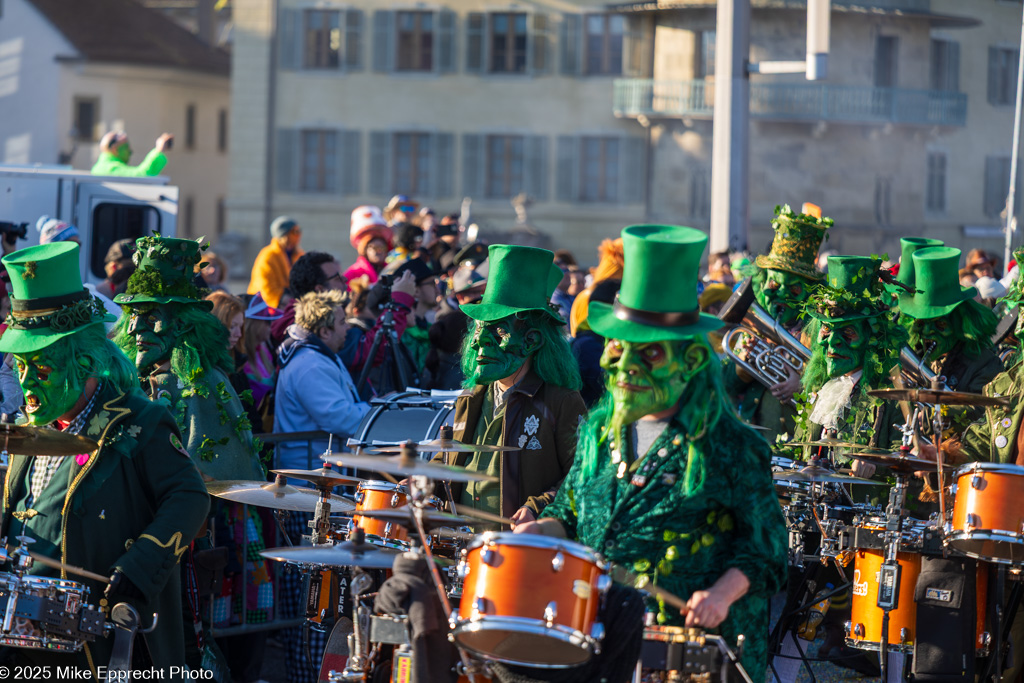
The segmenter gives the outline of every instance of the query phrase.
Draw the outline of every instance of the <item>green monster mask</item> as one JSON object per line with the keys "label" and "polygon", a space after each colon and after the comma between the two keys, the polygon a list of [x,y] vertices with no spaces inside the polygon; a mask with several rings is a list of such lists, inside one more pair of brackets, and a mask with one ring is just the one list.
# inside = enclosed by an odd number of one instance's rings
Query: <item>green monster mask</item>
{"label": "green monster mask", "polygon": [[170,312],[166,306],[158,306],[147,311],[133,309],[126,332],[135,337],[136,356],[135,365],[142,372],[169,359],[177,338],[177,327]]}
{"label": "green monster mask", "polygon": [[770,269],[764,269],[764,283],[755,289],[755,297],[758,304],[774,319],[787,328],[792,328],[797,322],[799,314],[803,304],[809,297],[813,285],[805,278],[786,271]]}
{"label": "green monster mask", "polygon": [[607,374],[606,385],[614,403],[611,423],[612,433],[644,416],[668,410],[678,403],[689,380],[708,363],[707,350],[699,344],[666,341],[641,343],[610,339],[606,345],[600,364]]}
{"label": "green monster mask", "polygon": [[122,162],[127,164],[132,154],[132,150],[128,142],[125,142],[117,146],[115,153],[116,157]]}
{"label": "green monster mask", "polygon": [[825,367],[829,379],[838,377],[863,367],[867,350],[867,324],[862,320],[855,320],[832,326],[822,322],[819,338],[825,352]]}
{"label": "green monster mask", "polygon": [[[926,362],[934,362],[952,350],[958,341],[949,317],[928,319],[915,319],[909,329],[909,344],[916,354]],[[931,352],[925,358],[925,354],[930,348]]]}
{"label": "green monster mask", "polygon": [[476,329],[469,348],[476,353],[476,369],[471,379],[474,384],[486,385],[515,375],[522,367],[525,361],[544,344],[540,331],[528,326],[526,321],[513,315],[496,321],[476,323]]}
{"label": "green monster mask", "polygon": [[85,383],[85,371],[69,355],[65,346],[58,341],[38,351],[14,355],[20,384],[26,401],[26,411],[30,424],[38,426],[48,425],[71,410],[82,394]]}

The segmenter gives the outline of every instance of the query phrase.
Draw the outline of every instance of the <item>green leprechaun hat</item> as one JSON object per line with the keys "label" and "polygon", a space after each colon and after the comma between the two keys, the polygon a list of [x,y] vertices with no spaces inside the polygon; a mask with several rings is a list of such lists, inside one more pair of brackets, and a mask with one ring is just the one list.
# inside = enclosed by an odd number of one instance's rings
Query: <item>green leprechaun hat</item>
{"label": "green leprechaun hat", "polygon": [[915,287],[915,269],[913,255],[918,251],[925,248],[944,246],[943,240],[917,237],[905,237],[901,239],[901,249],[900,268],[895,280],[904,285],[911,288]]}
{"label": "green leprechaun hat", "polygon": [[200,263],[202,249],[199,242],[185,239],[165,238],[156,235],[139,238],[136,242],[137,249],[132,259],[138,269],[129,278],[125,292],[114,297],[115,303],[130,306],[175,303],[200,305],[208,310],[213,308],[213,303],[203,299],[203,294],[194,283],[196,266]]}
{"label": "green leprechaun hat", "polygon": [[27,353],[42,349],[56,341],[90,325],[115,321],[103,305],[82,284],[79,265],[80,246],[75,242],[64,241],[29,247],[4,256],[2,262],[10,276],[12,311],[6,322],[8,327],[0,339],[0,352]]}
{"label": "green leprechaun hat", "polygon": [[836,323],[875,317],[888,312],[889,308],[883,297],[883,287],[878,275],[882,260],[876,257],[854,256],[829,256],[827,266],[828,274],[826,283],[820,284],[805,304],[804,312],[811,317],[824,322]]}
{"label": "green leprechaun hat", "polygon": [[959,282],[959,266],[961,250],[945,246],[920,249],[913,254],[916,292],[900,294],[900,312],[914,319],[932,319],[946,315],[962,303],[974,298],[978,293],[975,287],[962,287]]}
{"label": "green leprechaun hat", "polygon": [[822,280],[825,275],[816,269],[816,263],[818,252],[827,230],[832,224],[832,220],[807,214],[795,214],[788,204],[780,207],[776,205],[776,215],[772,222],[775,235],[768,255],[758,255],[755,261],[759,268],[787,271],[815,281]]}
{"label": "green leprechaun hat", "polygon": [[614,304],[592,301],[589,305],[587,321],[593,330],[604,337],[639,343],[688,338],[720,329],[723,323],[717,318],[700,312],[697,291],[701,258],[709,239],[706,234],[691,227],[656,225],[635,225],[622,230],[624,261],[622,283]]}
{"label": "green leprechaun hat", "polygon": [[539,311],[546,313],[559,323],[565,323],[550,302],[550,298],[563,275],[561,269],[554,265],[554,254],[550,250],[524,246],[497,244],[488,247],[489,271],[486,288],[482,298],[478,303],[462,305],[461,309],[466,315],[475,320],[485,322],[495,321],[520,312]]}

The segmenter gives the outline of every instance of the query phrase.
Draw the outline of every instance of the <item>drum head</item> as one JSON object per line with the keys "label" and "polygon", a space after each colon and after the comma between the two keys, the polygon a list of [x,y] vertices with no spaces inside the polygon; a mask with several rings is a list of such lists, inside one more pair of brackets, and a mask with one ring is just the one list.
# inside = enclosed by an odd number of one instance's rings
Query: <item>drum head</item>
{"label": "drum head", "polygon": [[[445,424],[452,425],[453,401],[441,401],[409,392],[404,392],[391,395],[376,403],[356,431],[358,440],[367,443],[374,441],[400,442],[405,440],[422,441],[438,438],[440,427]],[[425,454],[428,458],[434,454]]]}
{"label": "drum head", "polygon": [[546,628],[540,621],[534,624],[524,623],[500,623],[506,620],[489,618],[482,621],[460,624],[454,631],[455,640],[458,645],[483,658],[510,664],[540,668],[567,668],[585,663],[592,655],[591,647],[581,633],[557,628]]}

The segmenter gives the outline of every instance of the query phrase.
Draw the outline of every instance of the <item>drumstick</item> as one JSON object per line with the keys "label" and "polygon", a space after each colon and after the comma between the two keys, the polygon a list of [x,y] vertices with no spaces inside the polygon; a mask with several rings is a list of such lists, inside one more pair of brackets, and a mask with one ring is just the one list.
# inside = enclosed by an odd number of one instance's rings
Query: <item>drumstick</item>
{"label": "drumstick", "polygon": [[636,575],[623,567],[613,563],[610,572],[611,577],[617,582],[632,586],[638,590],[649,594],[678,609],[683,617],[688,613],[689,609],[686,601],[672,593],[653,584],[646,575]]}
{"label": "drumstick", "polygon": [[47,566],[65,571],[72,574],[76,574],[105,584],[110,584],[109,578],[75,566],[65,564],[59,561],[29,550],[30,557],[35,561]]}
{"label": "drumstick", "polygon": [[456,514],[475,518],[486,521],[508,526],[511,526],[512,520],[507,518],[461,504],[456,504]]}

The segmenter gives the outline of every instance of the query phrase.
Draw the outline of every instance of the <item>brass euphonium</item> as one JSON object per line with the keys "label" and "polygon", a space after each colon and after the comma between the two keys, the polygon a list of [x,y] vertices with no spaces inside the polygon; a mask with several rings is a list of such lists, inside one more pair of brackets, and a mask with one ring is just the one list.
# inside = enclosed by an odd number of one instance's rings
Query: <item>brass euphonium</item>
{"label": "brass euphonium", "polygon": [[[933,387],[937,376],[924,361],[913,352],[910,347],[902,347],[899,358],[902,378],[905,386],[912,387],[929,388]],[[925,357],[929,356],[934,348],[934,344],[926,350]],[[946,389],[945,384],[940,382],[940,388]]]}

